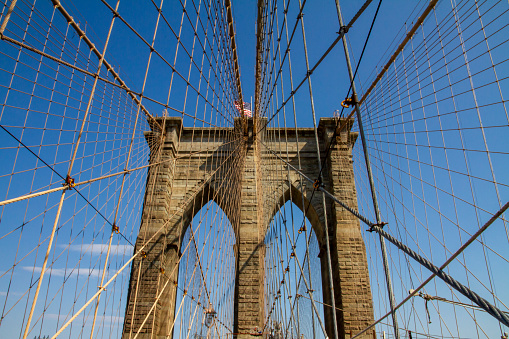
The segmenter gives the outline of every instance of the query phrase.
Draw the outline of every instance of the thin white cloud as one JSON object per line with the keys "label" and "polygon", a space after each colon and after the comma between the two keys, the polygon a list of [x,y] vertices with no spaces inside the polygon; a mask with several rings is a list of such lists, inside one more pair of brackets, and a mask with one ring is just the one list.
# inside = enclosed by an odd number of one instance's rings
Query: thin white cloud
{"label": "thin white cloud", "polygon": [[[67,268],[69,269],[57,268],[50,268],[46,270],[45,274],[50,274],[53,276],[62,277],[67,276],[70,274],[74,275],[78,275],[78,273],[80,277],[88,277],[86,276],[94,277],[98,277],[102,274],[102,270],[97,269],[79,268],[73,269]],[[25,271],[39,273],[42,271],[42,267],[36,266],[37,267],[28,266],[24,266],[21,268]]]}
{"label": "thin white cloud", "polygon": [[[16,292],[10,291],[9,294],[11,296],[20,296],[24,294],[20,292]],[[0,297],[4,297],[7,296],[7,292],[5,291],[0,291]]]}
{"label": "thin white cloud", "polygon": [[[95,255],[106,254],[108,248],[108,244],[92,244],[88,243],[90,244],[69,245],[62,244],[57,246],[61,248],[65,248],[69,247],[70,252],[71,251]],[[123,255],[124,253],[127,255],[131,255],[133,251],[133,246],[129,245],[115,245],[111,244],[111,255]]]}

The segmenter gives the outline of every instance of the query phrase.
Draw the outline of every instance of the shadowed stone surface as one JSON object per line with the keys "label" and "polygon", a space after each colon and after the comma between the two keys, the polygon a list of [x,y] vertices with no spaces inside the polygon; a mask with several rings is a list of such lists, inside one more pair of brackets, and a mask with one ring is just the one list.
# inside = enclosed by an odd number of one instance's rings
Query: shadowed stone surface
{"label": "shadowed stone surface", "polygon": [[[321,192],[313,194],[313,186],[296,171],[288,167],[267,149],[272,150],[313,180],[318,177],[319,171],[314,130],[305,128],[268,128],[257,134],[252,117],[244,122],[236,118],[234,128],[185,128],[180,118],[167,118],[160,124],[165,126],[163,134],[156,132],[145,133],[151,152],[151,166],[148,173],[142,222],[136,244],[136,250],[149,241],[144,250],[146,254],[133,260],[124,325],[123,338],[129,338],[131,333],[141,332],[137,338],[171,338],[175,311],[178,264],[182,239],[194,215],[211,199],[223,209],[231,224],[236,237],[235,255],[236,274],[234,304],[234,333],[236,338],[250,338],[264,327],[266,319],[264,300],[264,271],[265,253],[264,236],[270,222],[281,206],[289,199],[305,212],[316,234],[321,250],[320,254],[324,304],[332,304],[325,242],[325,221],[328,226],[331,251],[331,258],[339,334],[340,338],[348,338],[373,322],[373,310],[366,254],[358,220],[336,203],[327,198],[324,211]],[[358,208],[352,164],[352,149],[358,134],[349,131],[353,121],[345,121],[347,126],[342,133],[331,140],[337,120],[332,118],[321,118],[319,126],[319,140],[322,159],[326,156],[326,165],[322,173],[325,188],[353,208]],[[334,338],[332,308],[324,306],[325,324],[328,336]],[[333,145],[327,156],[324,152],[332,141]],[[371,330],[363,338],[374,338]],[[258,119],[258,126],[265,124],[266,120]]]}

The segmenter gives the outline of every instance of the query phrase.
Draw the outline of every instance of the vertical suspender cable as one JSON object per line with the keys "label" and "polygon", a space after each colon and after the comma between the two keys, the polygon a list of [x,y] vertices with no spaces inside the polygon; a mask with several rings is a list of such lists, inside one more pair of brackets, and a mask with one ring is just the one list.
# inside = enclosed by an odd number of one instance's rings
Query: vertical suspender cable
{"label": "vertical suspender cable", "polygon": [[[381,224],[381,218],[377,200],[376,190],[374,184],[366,141],[362,121],[357,95],[354,79],[355,75],[352,68],[346,38],[346,31],[342,38],[343,45],[351,84],[352,94],[359,127],[359,131],[361,138],[368,177],[371,191],[373,206],[375,212],[377,224]],[[387,288],[392,315],[395,338],[399,339],[398,323],[395,311],[395,300],[392,285],[387,256],[385,241],[383,237],[379,235],[384,270],[386,278]],[[343,27],[343,23],[339,1],[335,0],[338,18],[340,27]]]}
{"label": "vertical suspender cable", "polygon": [[[329,232],[327,218],[326,205],[325,201],[325,197],[322,193],[322,201],[324,213],[325,237],[328,267],[328,271],[330,283],[331,295],[331,301],[332,305],[336,306],[335,300],[334,285],[332,273],[332,265],[331,261]],[[317,149],[317,159],[320,173],[322,172],[322,168],[319,143],[317,129],[315,112],[313,98],[311,81],[311,77],[307,77],[308,82],[311,105],[313,120],[315,136],[315,140]],[[308,75],[310,70],[307,49],[305,34],[304,23],[302,14],[300,14],[300,19],[303,37],[303,41],[306,65]],[[333,321],[334,335],[336,339],[339,339],[338,333],[336,307],[332,308]],[[299,0],[299,5],[302,9],[302,4],[301,0]]]}
{"label": "vertical suspender cable", "polygon": [[[355,75],[353,72],[346,40],[346,33],[342,35],[342,40],[349,74],[351,83],[352,94],[354,101],[355,109],[357,116],[365,160],[371,192],[377,223],[381,224],[381,218],[377,200],[376,190],[374,184],[369,157],[359,106],[357,98],[357,94],[354,79]],[[385,243],[384,238],[380,235],[380,241],[383,263],[385,273],[390,305],[392,314],[395,338],[399,339],[398,323],[396,314],[394,309],[395,303],[394,295],[392,287],[392,283],[389,269]],[[336,0],[336,6],[339,23],[341,28],[343,25],[340,6],[338,0]]]}
{"label": "vertical suspender cable", "polygon": [[[103,65],[105,52],[109,43],[115,17],[113,16],[102,54],[99,60],[98,66],[93,86],[90,95],[86,110],[82,121],[81,128],[75,143],[73,154],[70,160],[67,174],[67,178],[69,179],[77,155],[77,151],[80,143],[83,132],[91,107],[100,72]],[[23,336],[23,339],[26,339],[30,331],[30,325],[33,315],[46,268],[47,263],[56,231],[58,225],[66,191],[64,190],[62,193],[59,203],[48,245],[36,290],[29,315]],[[66,180],[67,187],[72,188],[72,181]],[[120,0],[117,1],[116,9],[118,9]]]}

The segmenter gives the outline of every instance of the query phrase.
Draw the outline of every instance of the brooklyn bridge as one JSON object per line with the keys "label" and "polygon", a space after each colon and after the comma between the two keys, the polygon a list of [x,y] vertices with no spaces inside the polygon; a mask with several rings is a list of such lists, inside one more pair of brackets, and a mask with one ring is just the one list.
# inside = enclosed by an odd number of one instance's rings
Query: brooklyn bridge
{"label": "brooklyn bridge", "polygon": [[0,0],[0,338],[255,338],[508,338],[509,318],[509,231],[505,212],[509,206],[509,116],[506,103],[509,96],[509,2],[492,0],[348,1],[265,0],[249,1],[214,0]]}

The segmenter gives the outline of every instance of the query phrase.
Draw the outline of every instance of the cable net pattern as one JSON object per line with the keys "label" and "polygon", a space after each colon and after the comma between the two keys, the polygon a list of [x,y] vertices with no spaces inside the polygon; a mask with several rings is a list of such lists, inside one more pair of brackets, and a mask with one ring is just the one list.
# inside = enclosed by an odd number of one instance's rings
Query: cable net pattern
{"label": "cable net pattern", "polygon": [[[432,274],[393,244],[385,241],[340,205],[338,200],[372,222],[384,222],[384,230],[436,266],[441,266],[498,212],[502,214],[443,270],[505,313],[509,312],[506,291],[509,234],[505,214],[509,183],[507,172],[508,125],[507,3],[502,1],[418,1],[378,64],[379,52],[369,48],[378,25],[389,25],[382,14],[387,5],[381,1],[345,6],[344,21],[337,0],[318,5],[304,0],[259,0],[256,7],[253,94],[242,93],[235,16],[230,0],[98,1],[93,5],[54,0],[0,0],[0,241],[0,337],[22,337],[211,338],[260,336],[266,338],[316,338],[353,337],[362,330],[361,338],[481,338],[506,337],[507,327],[438,278],[434,278],[407,301],[406,297]],[[242,240],[239,216],[245,197],[256,199],[257,253],[261,275],[250,277],[262,292],[254,299],[238,295]],[[356,223],[370,277],[353,274],[347,278],[332,269],[331,254],[344,253],[348,237],[338,232],[350,222]],[[354,307],[369,308],[360,300],[335,299],[352,282],[366,289],[376,324],[342,323]],[[392,318],[382,246],[387,246],[387,268],[397,310]],[[333,191],[334,181],[347,182],[351,174],[356,186],[347,193]],[[352,152],[351,162],[331,172],[340,151]],[[251,312],[258,324],[248,327],[238,321],[240,312]],[[345,271],[353,267],[346,258],[333,266]],[[247,174],[253,181],[250,187],[241,187],[239,178]],[[336,233],[332,215],[341,215]],[[238,307],[240,298],[251,300]]]}
{"label": "cable net pattern", "polygon": [[[216,149],[190,148],[170,159],[163,152],[164,144],[161,138],[166,116],[180,117],[187,127],[233,127],[233,118],[239,114],[234,104],[239,98],[227,21],[227,11],[221,2],[186,2],[134,4],[101,2],[94,9],[93,18],[86,18],[89,9],[78,4],[43,1],[2,1],[2,30],[1,67],[1,164],[0,182],[3,261],[0,284],[2,311],[0,323],[0,337],[43,337],[63,331],[62,335],[73,337],[121,337],[124,331],[135,338],[138,328],[125,329],[126,294],[129,287],[131,261],[141,253],[142,242],[136,241],[143,216],[142,207],[158,198],[153,188],[158,186],[152,180],[157,172],[177,166],[185,167],[191,157],[204,159],[204,167],[211,168],[219,160],[210,156]],[[178,286],[179,297],[185,304],[180,314],[198,314],[197,320],[190,318],[180,321],[174,332],[187,338],[190,331],[196,332],[207,308],[214,303],[220,325],[218,334],[232,331],[231,288],[218,283],[218,279],[230,279],[229,286],[236,279],[226,267],[231,267],[234,236],[231,226],[220,209],[209,204],[205,212],[195,216],[180,249],[182,263]],[[221,138],[227,145],[236,142],[233,133],[222,135],[213,129],[206,133],[196,134],[196,143]],[[156,288],[162,294],[172,280],[170,273],[161,271]],[[226,183],[232,174],[204,171],[203,181],[215,176]],[[197,240],[205,233],[214,245],[204,252],[204,245]],[[212,231],[211,224],[220,227],[223,233]],[[148,25],[140,21],[138,15],[143,16]]]}
{"label": "cable net pattern", "polygon": [[[507,107],[506,43],[507,25],[500,18],[507,13],[507,5],[500,2],[439,2],[393,62],[388,63],[386,71],[362,102],[362,117],[382,218],[389,225],[384,229],[439,267],[507,202],[507,179],[505,168],[508,120]],[[503,336],[506,328],[484,312],[464,305],[471,303],[440,279],[435,279],[421,290],[424,295],[441,297],[428,301],[415,297],[398,311],[400,326],[417,335],[432,335],[436,337],[488,337]],[[502,215],[498,220],[446,268],[446,272],[504,311],[508,308],[499,292],[507,263],[506,251],[508,243],[506,218]],[[396,247],[388,247],[396,300],[402,300],[428,277],[430,273],[410,258],[401,255]],[[376,241],[369,241],[373,295],[379,295],[378,317],[390,311],[384,279],[374,277],[374,273],[383,271],[376,257],[380,250]],[[357,144],[356,162],[357,186],[361,192],[368,192],[369,186],[363,163],[362,149]],[[373,216],[370,194],[364,193],[362,213]],[[390,325],[383,328],[389,335]]]}

